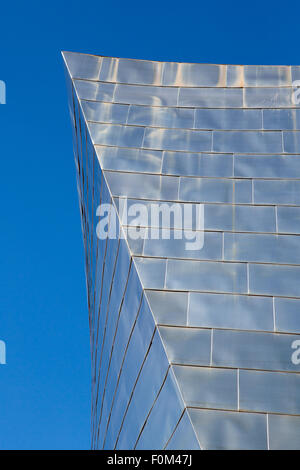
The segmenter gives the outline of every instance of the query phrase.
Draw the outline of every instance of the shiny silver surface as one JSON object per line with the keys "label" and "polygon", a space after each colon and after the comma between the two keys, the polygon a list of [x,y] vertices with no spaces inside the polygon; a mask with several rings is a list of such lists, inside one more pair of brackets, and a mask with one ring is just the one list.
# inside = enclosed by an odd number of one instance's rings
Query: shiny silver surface
{"label": "shiny silver surface", "polygon": [[[100,449],[300,449],[300,444],[300,351],[300,236],[300,106],[293,101],[293,80],[300,80],[300,67],[168,63],[130,59],[113,58],[65,52],[63,56],[67,72],[69,104],[73,129],[73,141],[84,246],[91,341],[92,376],[92,447]],[[187,251],[184,240],[177,237],[182,230],[183,218],[149,220],[147,213],[155,201],[183,212],[189,203],[203,204],[204,221],[201,227],[188,215],[189,229],[203,234],[204,243],[201,249]],[[113,203],[108,214],[108,230],[111,235],[116,227],[118,237],[102,239],[97,236],[97,207]],[[126,198],[129,210],[141,203],[146,210],[138,222],[133,215],[126,220],[120,209]],[[157,238],[146,238],[150,228],[156,228]],[[137,227],[144,236],[138,239],[132,237]],[[163,239],[164,229],[170,229],[171,239]]]}

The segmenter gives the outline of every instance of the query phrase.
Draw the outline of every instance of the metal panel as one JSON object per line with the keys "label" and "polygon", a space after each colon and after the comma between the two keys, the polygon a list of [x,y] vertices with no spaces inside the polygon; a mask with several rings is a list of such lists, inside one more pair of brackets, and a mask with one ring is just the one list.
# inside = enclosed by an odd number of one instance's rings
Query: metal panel
{"label": "metal panel", "polygon": [[282,153],[282,139],[281,132],[276,132],[236,131],[220,131],[213,133],[213,151],[220,152],[227,152],[258,153],[256,152],[265,153]]}
{"label": "metal panel", "polygon": [[[136,448],[138,450],[143,450],[148,449],[152,450],[164,448],[168,441],[184,409],[184,403],[178,390],[173,371],[170,369],[167,377],[147,420],[145,426],[137,443]],[[162,414],[164,417],[164,424],[162,427],[161,418]]]}
{"label": "metal panel", "polygon": [[291,299],[275,298],[275,320],[276,330],[279,331],[293,333],[300,333],[300,314],[299,316],[300,309],[300,300],[296,299]]}
{"label": "metal panel", "polygon": [[234,176],[238,177],[257,178],[287,178],[285,179],[294,178],[300,175],[300,155],[290,155],[286,156],[282,155],[270,156],[262,156],[264,155],[257,156],[235,155],[234,160]]}
{"label": "metal panel", "polygon": [[278,334],[255,332],[248,332],[215,330],[213,335],[212,358],[212,365],[220,367],[226,367],[284,371],[291,371],[300,372],[300,367],[292,362],[291,358],[293,351],[291,347],[292,343],[299,338],[295,335]]}
{"label": "metal panel", "polygon": [[154,175],[144,175],[142,179],[139,174],[135,174],[105,171],[105,175],[113,195],[120,196],[151,198],[167,199],[172,200],[177,199],[178,185],[178,178]]}
{"label": "metal panel", "polygon": [[92,80],[98,80],[101,66],[102,62],[102,58],[98,56],[68,52],[63,52],[63,57],[69,73],[72,78],[86,78]]}
{"label": "metal panel", "polygon": [[117,84],[115,90],[114,101],[118,103],[135,104],[157,106],[176,106],[177,102],[178,90],[175,88],[145,86],[131,85],[127,85]]}
{"label": "metal panel", "polygon": [[190,406],[203,408],[226,409],[232,410],[237,409],[237,372],[234,370],[185,366],[173,366],[174,372],[182,392],[184,400],[187,406]]}
{"label": "metal panel", "polygon": [[254,180],[253,184],[254,190],[254,202],[260,204],[272,204],[295,205],[300,205],[300,181],[283,181],[276,180],[270,181],[264,181]]}
{"label": "metal panel", "polygon": [[168,260],[166,278],[166,288],[171,289],[196,291],[199,290],[215,292],[227,292],[238,293],[247,291],[247,274],[246,265],[237,263],[230,263],[210,262],[186,260]]}
{"label": "metal panel", "polygon": [[300,234],[300,207],[277,207],[278,227],[278,231],[284,233],[289,233]]}
{"label": "metal panel", "polygon": [[162,63],[158,62],[129,59],[120,59],[105,57],[104,56],[101,70],[100,79],[104,81],[116,81],[121,83],[140,84],[150,85],[155,84],[160,84],[162,71]]}
{"label": "metal panel", "polygon": [[93,143],[103,145],[113,145],[123,147],[140,147],[142,143],[144,134],[144,129],[140,127],[126,126],[105,124],[89,122],[88,126],[91,136]]}
{"label": "metal panel", "polygon": [[198,178],[194,178],[192,179],[184,177],[180,178],[179,199],[184,201],[201,202],[239,203],[251,203],[252,199],[252,185],[250,180],[233,180],[225,179],[219,180],[211,178],[210,179]]}
{"label": "metal panel", "polygon": [[194,110],[190,109],[171,108],[136,106],[130,106],[128,118],[128,124],[138,125],[159,127],[174,128],[194,128]]}
{"label": "metal panel", "polygon": [[300,132],[298,131],[288,132],[290,131],[283,131],[283,143],[284,151],[285,153],[298,154],[300,153]]}
{"label": "metal panel", "polygon": [[238,130],[251,129],[255,130],[262,129],[262,110],[236,109],[196,109],[195,122],[195,128],[202,129],[209,129],[232,130],[236,129]]}
{"label": "metal panel", "polygon": [[141,258],[135,257],[134,260],[136,267],[142,283],[145,288],[162,289],[164,286],[165,280],[166,260],[159,259],[145,258]]}
{"label": "metal panel", "polygon": [[292,88],[244,88],[244,106],[250,108],[271,108],[292,107]]}
{"label": "metal panel", "polygon": [[249,265],[249,287],[250,293],[266,295],[300,297],[299,283],[300,281],[300,266],[290,266],[268,265],[252,264],[254,265]]}
{"label": "metal panel", "polygon": [[162,152],[150,150],[132,149],[113,147],[97,146],[95,148],[97,154],[101,165],[103,169],[135,172],[154,173],[160,173],[162,157]]}
{"label": "metal panel", "polygon": [[274,372],[252,371],[241,370],[239,373],[239,402],[241,410],[247,410],[263,412],[292,414],[300,414],[300,398],[299,394],[300,374],[295,374],[279,372]]}
{"label": "metal panel", "polygon": [[233,177],[233,158],[231,155],[209,154],[175,152],[165,151],[163,157],[163,162],[162,173],[164,174],[192,176],[207,177]]}
{"label": "metal panel", "polygon": [[181,328],[165,326],[160,326],[159,331],[169,359],[171,363],[180,364],[203,365],[210,365],[211,343],[211,331],[207,329]]}
{"label": "metal panel", "polygon": [[228,233],[224,233],[224,260],[241,261],[247,261],[268,263],[289,264],[300,265],[300,237],[291,235],[276,235],[254,234]]}
{"label": "metal panel", "polygon": [[243,93],[242,89],[228,88],[180,88],[179,94],[178,105],[184,107],[214,108],[243,108]]}
{"label": "metal panel", "polygon": [[299,439],[300,431],[300,417],[290,416],[283,416],[270,414],[268,416],[269,434],[270,450],[300,450],[300,443]]}
{"label": "metal panel", "polygon": [[267,441],[267,423],[266,416],[256,414],[218,411],[210,410],[206,410],[188,409],[195,430],[200,443],[204,449],[211,450],[267,450],[268,446]]}
{"label": "metal panel", "polygon": [[87,120],[92,121],[105,123],[109,123],[124,124],[126,123],[129,106],[125,105],[121,105],[117,104],[107,103],[92,101],[82,101],[82,105],[83,111]]}
{"label": "metal panel", "polygon": [[195,152],[206,151],[210,151],[212,138],[211,132],[187,130],[146,128],[145,132],[145,136],[143,144],[145,148],[168,150],[175,150]]}
{"label": "metal panel", "polygon": [[81,80],[74,80],[73,84],[77,94],[79,98],[85,100],[100,101],[109,102],[113,101],[113,97],[114,93],[115,85],[111,83],[94,82]]}
{"label": "metal panel", "polygon": [[187,323],[188,294],[180,292],[154,291],[145,291],[146,296],[157,323],[160,324],[172,325],[185,326]]}
{"label": "metal panel", "polygon": [[163,80],[163,85],[168,86],[200,87],[203,86],[207,87],[214,86],[218,86],[222,81],[224,73],[224,66],[220,65],[200,64],[176,63],[170,63],[164,63]]}
{"label": "metal panel", "polygon": [[273,331],[273,313],[272,298],[250,296],[198,293],[191,293],[190,298],[188,314],[188,326],[226,328],[244,330],[258,330]]}
{"label": "metal panel", "polygon": [[[163,257],[172,258],[214,260],[220,259],[222,256],[222,233],[207,232],[206,233],[187,230],[181,231],[176,230],[166,239],[162,239],[163,229],[158,231],[158,239],[153,239],[149,237],[144,240],[144,244],[143,255],[149,257]],[[177,239],[176,237],[181,237]]]}
{"label": "metal panel", "polygon": [[278,87],[285,86],[291,86],[291,68],[284,66],[262,66],[244,65],[244,76],[245,86],[264,87],[270,87],[274,86]]}
{"label": "metal panel", "polygon": [[263,128],[273,130],[295,130],[300,129],[300,109],[267,109],[262,111],[263,113]]}

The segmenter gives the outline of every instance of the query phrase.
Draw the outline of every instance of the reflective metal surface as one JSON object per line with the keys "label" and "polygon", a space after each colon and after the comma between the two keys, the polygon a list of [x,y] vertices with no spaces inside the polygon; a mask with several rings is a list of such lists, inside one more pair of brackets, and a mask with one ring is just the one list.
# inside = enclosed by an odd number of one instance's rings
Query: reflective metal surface
{"label": "reflective metal surface", "polygon": [[[73,130],[73,141],[85,255],[92,365],[92,447],[102,449],[300,449],[300,309],[300,105],[295,103],[293,82],[300,79],[300,66],[257,66],[167,63],[130,59],[121,59],[65,52],[63,56],[67,74],[69,105]],[[174,205],[182,215],[190,203],[203,207],[204,220],[200,227],[190,214],[181,217],[149,219],[148,215],[153,203],[164,203],[170,212]],[[179,238],[184,220],[188,225],[187,236],[195,229],[203,235],[204,245],[193,250],[186,249],[185,239]],[[110,204],[107,215],[109,235],[116,231],[117,236],[99,237],[97,230],[99,219],[97,208]],[[126,199],[129,214],[139,203],[145,209],[140,218],[125,217],[121,210]],[[149,228],[155,228],[156,237],[148,237]],[[137,228],[143,236],[138,239],[133,236]],[[172,236],[163,238],[166,228]]]}

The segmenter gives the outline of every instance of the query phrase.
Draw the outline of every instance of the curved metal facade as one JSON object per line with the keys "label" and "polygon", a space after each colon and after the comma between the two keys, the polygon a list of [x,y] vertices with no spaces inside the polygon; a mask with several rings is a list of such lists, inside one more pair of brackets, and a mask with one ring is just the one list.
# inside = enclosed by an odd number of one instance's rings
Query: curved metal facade
{"label": "curved metal facade", "polygon": [[[93,377],[92,398],[92,447],[108,449],[261,449],[300,448],[300,366],[298,356],[300,325],[300,112],[295,103],[294,81],[300,79],[300,67],[276,66],[244,66],[166,63],[111,58],[73,53],[64,53],[74,134],[74,147],[85,250]],[[184,239],[165,239],[160,236],[163,228],[170,228],[177,233],[183,228],[172,223],[167,227],[159,220],[157,237],[134,240],[128,236],[102,239],[96,235],[98,221],[97,206],[111,203],[117,214],[117,231],[124,234],[126,226],[120,212],[120,202],[126,198],[128,204],[141,204],[148,207],[156,200],[181,207],[190,203],[201,205],[204,212],[203,245],[199,250],[187,250]],[[153,222],[145,221],[143,231]],[[109,231],[112,224],[108,213]]]}

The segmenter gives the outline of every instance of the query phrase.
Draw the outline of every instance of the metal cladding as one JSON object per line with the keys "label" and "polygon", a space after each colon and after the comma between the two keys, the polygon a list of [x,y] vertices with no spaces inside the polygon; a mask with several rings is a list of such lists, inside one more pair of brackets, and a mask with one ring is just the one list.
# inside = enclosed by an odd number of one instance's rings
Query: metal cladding
{"label": "metal cladding", "polygon": [[[66,67],[85,255],[93,374],[92,395],[92,447],[103,449],[300,449],[300,109],[297,103],[297,83],[300,79],[300,66],[245,66],[169,63],[103,57],[66,52],[62,54]],[[186,249],[186,239],[174,236],[170,239],[161,236],[165,228],[177,235],[184,231],[177,219],[154,222],[146,216],[155,201],[182,210],[191,204],[202,208],[203,224],[195,229],[203,243],[196,249]],[[140,224],[124,220],[121,205],[125,200],[129,210],[137,205],[146,208]],[[105,207],[116,209],[116,219],[112,209],[107,209],[107,232],[117,231],[118,236],[98,237],[99,209]],[[129,237],[138,224],[143,234],[155,228],[157,236]]]}

